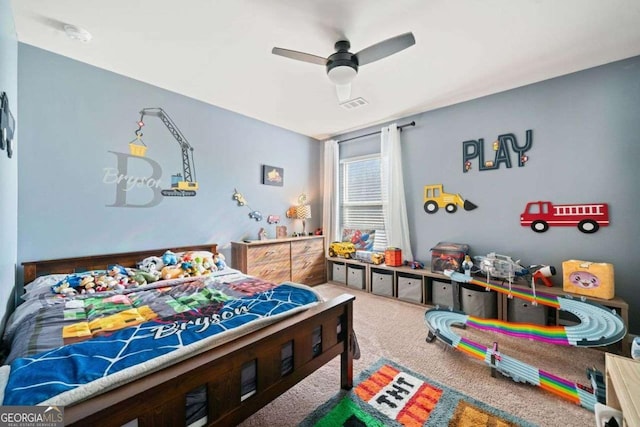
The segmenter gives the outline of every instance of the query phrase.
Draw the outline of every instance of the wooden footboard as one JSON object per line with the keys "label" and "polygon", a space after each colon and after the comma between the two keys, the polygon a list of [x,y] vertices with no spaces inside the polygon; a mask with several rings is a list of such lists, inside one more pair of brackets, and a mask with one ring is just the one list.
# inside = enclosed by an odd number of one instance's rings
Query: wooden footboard
{"label": "wooden footboard", "polygon": [[[309,375],[336,357],[340,355],[340,387],[347,390],[352,387],[353,357],[353,296],[345,294],[268,326],[196,355],[121,386],[64,408],[65,425],[80,426],[119,426],[137,418],[139,426],[166,425],[177,426],[186,424],[186,396],[195,389],[206,388],[207,425],[234,425],[244,420]],[[161,255],[163,250],[144,251],[29,262],[23,263],[25,284],[44,274],[67,273],[106,268],[110,264],[119,264],[128,267],[135,267],[137,262],[148,256]],[[255,368],[255,389],[243,397],[241,386],[242,370],[248,363]],[[174,252],[193,250],[207,250],[216,253],[216,244],[173,248]],[[293,356],[292,363],[283,364],[283,348]]]}
{"label": "wooden footboard", "polygon": [[[72,406],[65,407],[64,415],[66,426],[119,426],[133,419],[137,419],[140,426],[159,425],[185,425],[186,393],[204,384],[207,390],[208,425],[235,425],[248,417],[337,356],[341,356],[341,389],[351,389],[353,382],[352,334],[353,308],[354,295],[344,294],[308,310],[233,341],[215,348],[128,384]],[[241,399],[241,368],[252,361],[256,362],[257,372],[256,393],[244,400]],[[293,346],[293,369],[284,376],[281,371],[281,350],[290,341]],[[312,339],[314,330],[321,327],[321,351],[314,356]]]}

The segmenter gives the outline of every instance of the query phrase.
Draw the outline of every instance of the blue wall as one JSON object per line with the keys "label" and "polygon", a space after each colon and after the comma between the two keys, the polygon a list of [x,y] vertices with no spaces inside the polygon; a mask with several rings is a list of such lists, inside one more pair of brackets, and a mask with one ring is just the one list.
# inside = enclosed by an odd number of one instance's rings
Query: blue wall
{"label": "blue wall", "polygon": [[[313,218],[307,228],[316,228],[321,222],[321,196],[319,187],[321,144],[300,135],[32,47],[19,44],[19,66],[21,135],[18,261],[214,241],[228,248],[229,241],[255,236],[265,222],[257,223],[247,217],[248,209],[236,206],[231,199],[234,187],[243,192],[252,207],[266,214],[281,214],[304,190],[313,204]],[[640,297],[635,292],[635,248],[640,226],[636,219],[639,202],[637,163],[640,158],[640,56],[403,119],[399,123],[416,120],[417,126],[402,133],[406,192],[413,249],[416,259],[428,260],[431,247],[439,241],[469,242],[473,255],[494,251],[520,258],[526,264],[552,264],[560,269],[563,259],[581,259],[615,264],[616,294],[629,302],[631,332],[640,333]],[[152,208],[125,208],[107,207],[114,202],[115,186],[103,183],[105,168],[114,167],[116,156],[109,151],[125,152],[132,137],[140,108],[161,106],[168,112],[194,147],[199,189],[197,197],[165,200]],[[605,202],[610,205],[611,225],[589,236],[573,228],[553,228],[541,235],[519,225],[519,215],[528,201],[549,200],[555,203]],[[513,133],[523,145],[527,128],[533,130],[533,143],[526,166],[519,168],[512,152],[513,167],[481,172],[476,159],[470,172],[462,173],[462,141],[484,138],[486,157],[492,158],[491,143],[500,134]],[[163,178],[179,170],[179,148],[158,119],[148,117],[144,132],[148,155],[162,166]],[[458,193],[479,206],[475,211],[427,215],[422,208],[423,185],[442,182],[446,191]],[[272,187],[259,184],[261,163],[285,168],[285,187]],[[376,151],[379,139],[371,137],[340,145],[343,156]],[[299,231],[299,223],[284,219],[284,224]],[[127,199],[143,203],[146,193]],[[136,173],[145,174],[143,166]]]}
{"label": "blue wall", "polygon": [[[640,333],[640,295],[637,291],[637,250],[640,227],[638,216],[640,208],[639,164],[640,160],[640,56],[602,66],[399,120],[398,125],[415,120],[418,125],[406,129],[402,134],[405,191],[414,257],[421,260],[430,259],[430,248],[440,241],[450,241],[470,244],[472,255],[483,255],[493,251],[521,259],[524,264],[548,264],[557,266],[556,284],[561,284],[562,261],[572,259],[613,263],[615,270],[615,293],[630,304],[630,332]],[[519,216],[528,201],[548,200],[558,204],[600,202],[609,203],[611,225],[593,234],[584,234],[572,227],[554,227],[542,235],[520,225]],[[501,134],[514,133],[519,145],[524,145],[526,129],[533,130],[533,144],[528,154],[529,160],[524,167],[518,167],[515,154],[511,151],[512,169],[502,165],[496,170],[479,171],[478,161],[473,159],[471,171],[463,172],[463,141],[485,139],[485,158],[494,159],[491,143]],[[442,183],[446,192],[457,193],[479,206],[476,210],[448,214],[442,210],[430,216],[423,211],[423,185]],[[342,158],[374,152],[379,148],[379,137],[369,137],[340,144]],[[365,129],[336,139],[367,133],[373,129]]]}
{"label": "blue wall", "polygon": [[[265,226],[270,236],[275,237],[275,226],[248,218],[249,207],[238,207],[232,199],[235,187],[243,194],[251,207],[266,216],[270,214],[280,215],[290,231],[301,231],[301,221],[285,219],[286,208],[296,203],[299,193],[306,192],[313,209],[313,217],[307,226],[311,229],[321,224],[321,197],[318,182],[322,146],[318,141],[226,110],[24,44],[19,44],[19,63],[21,138],[18,257],[21,261],[216,242],[230,261],[230,241],[257,237],[260,228]],[[153,207],[115,207],[117,186],[112,183],[107,171],[118,166],[117,153],[129,153],[128,143],[134,139],[140,110],[147,107],[162,107],[194,148],[195,177],[200,187],[195,197],[164,197]],[[146,116],[142,139],[147,146],[146,157],[156,162],[162,170],[161,188],[170,187],[170,175],[183,170],[180,146],[158,117]],[[261,185],[261,164],[284,167],[284,187]],[[125,195],[128,205],[149,205],[154,199],[154,190],[144,187],[132,189]],[[147,160],[130,158],[128,176],[152,177],[152,167]]]}
{"label": "blue wall", "polygon": [[16,131],[13,142],[13,157],[8,159],[6,149],[0,152],[0,284],[0,330],[2,330],[4,319],[3,312],[13,305],[12,286],[15,282],[17,255],[17,208],[18,186],[18,139],[17,135],[18,107],[17,101],[18,95],[18,46],[11,6],[11,2],[3,1],[0,4],[0,92],[6,92],[9,98],[10,108],[16,122]]}

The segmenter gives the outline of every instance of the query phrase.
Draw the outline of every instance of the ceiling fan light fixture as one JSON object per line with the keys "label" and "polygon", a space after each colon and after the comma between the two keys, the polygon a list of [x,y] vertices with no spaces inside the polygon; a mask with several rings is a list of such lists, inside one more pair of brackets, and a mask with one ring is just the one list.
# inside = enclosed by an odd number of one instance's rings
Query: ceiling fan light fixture
{"label": "ceiling fan light fixture", "polygon": [[344,102],[348,101],[351,97],[351,84],[336,84],[335,86],[339,102]]}
{"label": "ceiling fan light fixture", "polygon": [[335,85],[339,101],[343,102],[349,100],[350,96],[351,83],[357,75],[359,66],[374,62],[405,49],[415,44],[415,37],[409,32],[382,41],[366,48],[353,55],[349,50],[351,46],[349,40],[340,40],[335,43],[334,47],[336,51],[326,58],[302,52],[275,47],[272,49],[272,53],[278,55],[305,62],[326,66],[326,73],[331,82]]}
{"label": "ceiling fan light fixture", "polygon": [[351,83],[357,74],[357,70],[349,66],[338,66],[330,69],[327,73],[329,78],[334,84],[339,85],[347,85]]}

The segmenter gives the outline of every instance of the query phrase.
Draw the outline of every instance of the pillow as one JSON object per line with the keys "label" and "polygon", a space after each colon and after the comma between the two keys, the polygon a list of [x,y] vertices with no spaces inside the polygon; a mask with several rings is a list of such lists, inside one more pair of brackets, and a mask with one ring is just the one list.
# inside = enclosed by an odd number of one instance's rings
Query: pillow
{"label": "pillow", "polygon": [[24,294],[19,297],[25,301],[32,298],[36,298],[44,294],[49,294],[53,295],[51,288],[54,285],[65,278],[67,274],[51,274],[38,277],[33,281],[24,286]]}
{"label": "pillow", "polygon": [[364,250],[371,251],[373,248],[375,237],[375,230],[346,229],[343,229],[342,238],[342,242],[350,242],[354,244],[357,250]]}

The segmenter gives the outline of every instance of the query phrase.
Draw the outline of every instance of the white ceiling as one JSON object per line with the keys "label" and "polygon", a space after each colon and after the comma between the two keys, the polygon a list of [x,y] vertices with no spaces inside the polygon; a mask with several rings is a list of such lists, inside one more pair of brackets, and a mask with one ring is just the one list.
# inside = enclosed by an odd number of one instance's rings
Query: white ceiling
{"label": "white ceiling", "polygon": [[[55,0],[11,0],[19,41],[148,83],[318,139],[430,110],[633,56],[640,55],[640,0],[217,0]],[[348,111],[339,106],[335,91],[323,67],[271,54],[274,46],[326,57],[334,52],[334,42],[347,37],[354,53],[383,40],[410,31],[415,35],[416,45],[361,68],[352,85],[351,98],[362,97],[370,104]],[[66,23],[82,27],[94,36],[87,44],[68,38],[62,29]]]}

